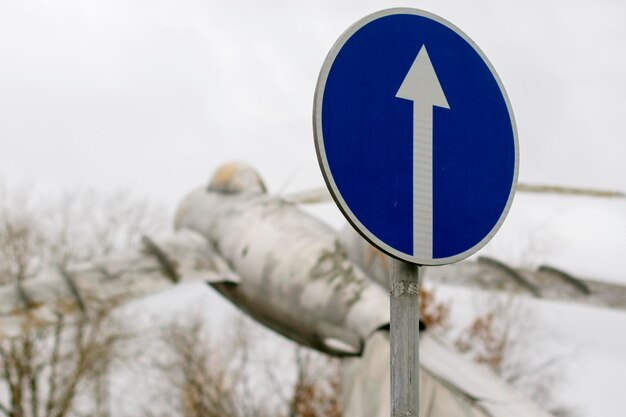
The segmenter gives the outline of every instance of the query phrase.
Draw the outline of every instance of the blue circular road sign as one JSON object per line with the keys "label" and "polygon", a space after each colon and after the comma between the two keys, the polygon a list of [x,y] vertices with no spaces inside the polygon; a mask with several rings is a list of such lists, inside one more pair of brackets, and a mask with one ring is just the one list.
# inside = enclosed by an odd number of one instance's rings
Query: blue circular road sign
{"label": "blue circular road sign", "polygon": [[482,52],[468,36],[444,19],[424,11],[403,8],[385,10],[366,17],[348,29],[333,46],[322,67],[316,90],[313,121],[318,159],[331,194],[348,220],[367,240],[391,256],[416,264],[437,265],[458,261],[474,253],[486,244],[500,227],[512,202],[518,174],[518,140],[513,113],[505,91],[493,67]]}

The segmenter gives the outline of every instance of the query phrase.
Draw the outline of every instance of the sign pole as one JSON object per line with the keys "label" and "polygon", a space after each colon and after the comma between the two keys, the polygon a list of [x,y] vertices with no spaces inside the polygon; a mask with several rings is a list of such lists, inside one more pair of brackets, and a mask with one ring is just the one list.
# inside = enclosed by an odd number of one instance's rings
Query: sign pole
{"label": "sign pole", "polygon": [[419,416],[419,295],[423,272],[423,267],[393,258],[391,265],[390,305],[391,310],[390,331],[391,355],[391,417]]}
{"label": "sign pole", "polygon": [[507,215],[515,193],[519,161],[517,130],[511,106],[502,83],[487,57],[470,38],[450,22],[426,11],[408,8],[394,8],[376,12],[358,21],[342,34],[327,55],[318,78],[313,107],[313,127],[318,160],[330,193],[347,220],[371,244],[393,258],[390,273],[391,417],[419,416],[419,294],[423,265],[443,265],[459,261],[477,252],[495,235]]}

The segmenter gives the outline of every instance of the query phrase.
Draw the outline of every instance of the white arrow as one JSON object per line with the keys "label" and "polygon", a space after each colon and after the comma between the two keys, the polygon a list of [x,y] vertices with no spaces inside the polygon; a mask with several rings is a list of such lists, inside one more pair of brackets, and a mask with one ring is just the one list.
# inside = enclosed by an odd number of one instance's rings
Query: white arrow
{"label": "white arrow", "polygon": [[436,106],[449,109],[449,106],[424,44],[420,50],[397,93],[396,97],[413,101],[413,242],[414,256],[427,259],[432,259],[433,223],[433,189],[432,185],[433,177],[432,151],[433,137],[433,106]]}

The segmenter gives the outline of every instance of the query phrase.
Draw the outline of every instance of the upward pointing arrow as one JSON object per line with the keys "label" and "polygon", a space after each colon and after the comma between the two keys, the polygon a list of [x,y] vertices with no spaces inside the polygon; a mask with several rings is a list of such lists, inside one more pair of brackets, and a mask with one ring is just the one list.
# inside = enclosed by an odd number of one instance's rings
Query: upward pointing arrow
{"label": "upward pointing arrow", "polygon": [[432,188],[433,174],[432,155],[433,133],[433,106],[449,109],[449,105],[432,64],[424,44],[417,55],[396,95],[397,98],[413,101],[413,256],[432,260],[433,254],[433,193]]}
{"label": "upward pointing arrow", "polygon": [[395,97],[413,101],[415,105],[422,104],[429,107],[436,106],[449,109],[449,106],[425,46],[423,45],[415,59]]}

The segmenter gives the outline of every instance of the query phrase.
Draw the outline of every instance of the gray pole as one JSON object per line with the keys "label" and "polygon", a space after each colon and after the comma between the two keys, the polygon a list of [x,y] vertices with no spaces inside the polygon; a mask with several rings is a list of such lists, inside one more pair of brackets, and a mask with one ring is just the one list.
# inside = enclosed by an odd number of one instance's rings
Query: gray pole
{"label": "gray pole", "polygon": [[419,416],[419,291],[421,284],[422,267],[402,261],[393,259],[391,267],[391,279],[390,283],[391,309],[390,337],[391,349],[391,417]]}

